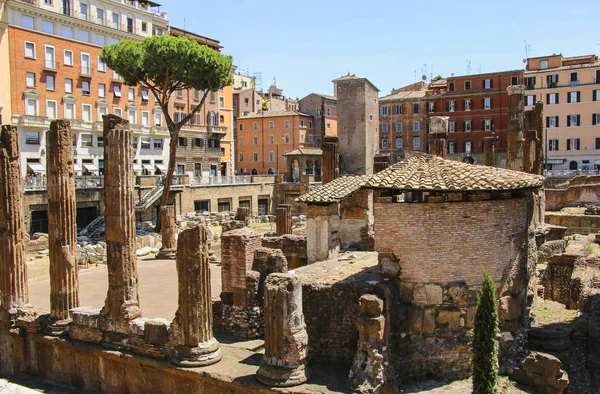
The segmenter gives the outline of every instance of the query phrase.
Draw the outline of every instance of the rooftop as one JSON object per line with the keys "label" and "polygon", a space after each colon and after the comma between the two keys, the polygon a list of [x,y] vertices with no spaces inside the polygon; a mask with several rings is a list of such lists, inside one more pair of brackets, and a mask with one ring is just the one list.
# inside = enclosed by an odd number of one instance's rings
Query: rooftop
{"label": "rooftop", "polygon": [[174,26],[170,26],[171,36],[183,36],[191,38],[202,44],[218,49],[223,48],[218,40],[213,39],[179,28]]}
{"label": "rooftop", "polygon": [[246,116],[242,116],[238,118],[238,120],[258,118],[282,117],[285,116],[306,116],[310,117],[311,115],[298,111],[294,110],[276,110],[272,111],[264,111],[260,113],[252,114]]}
{"label": "rooftop", "polygon": [[379,92],[379,90],[371,81],[366,78],[364,78],[356,77],[355,74],[353,74],[347,73],[349,74],[335,79],[331,82],[336,82],[348,80],[361,80],[365,81],[370,84],[373,88]]}
{"label": "rooftop", "polygon": [[318,148],[306,147],[302,147],[295,149],[286,153],[284,153],[284,156],[297,155],[322,155],[322,150]]}
{"label": "rooftop", "polygon": [[579,69],[589,68],[600,67],[600,61],[597,61],[593,63],[576,64],[572,65],[568,65],[557,67],[550,67],[543,69],[525,70],[524,75],[539,73],[561,71]]}
{"label": "rooftop", "polygon": [[429,155],[416,155],[395,164],[369,178],[362,187],[367,188],[377,188],[403,190],[442,191],[491,191],[510,190],[539,187],[543,185],[544,177],[516,171],[486,166],[470,164]]}
{"label": "rooftop", "polygon": [[419,90],[421,91],[403,91],[393,94],[386,96],[380,98],[380,102],[392,101],[395,100],[407,100],[421,98],[425,96],[427,91],[423,90]]}
{"label": "rooftop", "polygon": [[349,196],[359,190],[369,178],[371,176],[365,175],[346,175],[335,179],[319,188],[312,191],[297,198],[295,201],[311,203],[331,203],[338,202]]}

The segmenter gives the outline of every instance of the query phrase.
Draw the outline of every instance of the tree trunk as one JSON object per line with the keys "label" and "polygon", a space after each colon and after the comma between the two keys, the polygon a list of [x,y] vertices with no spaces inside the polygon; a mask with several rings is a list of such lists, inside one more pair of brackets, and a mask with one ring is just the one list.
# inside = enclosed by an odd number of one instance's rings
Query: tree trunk
{"label": "tree trunk", "polygon": [[169,150],[169,159],[168,168],[160,204],[161,207],[167,205],[169,195],[173,177],[174,170],[176,162],[176,154],[177,142],[178,136],[180,129],[175,127],[171,132],[171,136]]}

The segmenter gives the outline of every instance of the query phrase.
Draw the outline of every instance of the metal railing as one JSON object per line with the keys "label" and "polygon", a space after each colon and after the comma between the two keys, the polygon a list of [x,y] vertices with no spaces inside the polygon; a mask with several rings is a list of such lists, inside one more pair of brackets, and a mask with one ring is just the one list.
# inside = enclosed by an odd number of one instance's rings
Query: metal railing
{"label": "metal railing", "polygon": [[545,170],[545,176],[549,178],[570,178],[581,175],[600,175],[600,170],[582,169],[577,170]]}
{"label": "metal railing", "polygon": [[245,176],[220,176],[198,177],[190,177],[190,184],[192,185],[199,186],[220,185],[224,185],[247,184],[252,183],[252,176]]}
{"label": "metal railing", "polygon": [[[81,189],[100,188],[104,187],[104,177],[96,175],[92,175],[88,176],[75,176],[75,189]],[[23,190],[46,190],[47,186],[47,176],[37,176],[35,177],[27,177],[23,178]]]}

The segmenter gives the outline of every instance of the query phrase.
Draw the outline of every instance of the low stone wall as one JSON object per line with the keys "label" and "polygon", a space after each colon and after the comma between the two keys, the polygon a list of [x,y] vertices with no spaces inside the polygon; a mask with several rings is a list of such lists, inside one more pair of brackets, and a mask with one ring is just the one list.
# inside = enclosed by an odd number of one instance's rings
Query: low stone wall
{"label": "low stone wall", "polygon": [[563,254],[548,257],[547,264],[548,264],[541,279],[541,284],[545,289],[546,298],[563,304],[569,309],[571,302],[571,279],[573,272],[575,262],[577,255]]}
{"label": "low stone wall", "polygon": [[220,332],[240,338],[261,338],[264,334],[264,318],[263,309],[258,306],[249,307],[230,305],[226,305],[221,300],[217,300],[212,303],[213,317],[213,328],[215,332]]}
{"label": "low stone wall", "polygon": [[307,236],[302,236],[290,234],[287,234],[280,237],[266,237],[262,238],[262,246],[273,249],[281,249],[286,258],[289,269],[293,269],[307,265],[308,260],[307,257]]}
{"label": "low stone wall", "polygon": [[600,205],[600,184],[597,179],[592,181],[597,183],[586,183],[593,180],[577,180],[577,178],[587,178],[585,177],[575,177],[567,189],[545,189],[546,201],[546,210],[551,211],[557,211],[566,207],[574,207],[583,206],[587,204]]}
{"label": "low stone wall", "polygon": [[545,219],[547,224],[562,226],[567,228],[566,235],[595,233],[600,231],[600,215],[568,214],[570,213],[556,212],[545,212]]}

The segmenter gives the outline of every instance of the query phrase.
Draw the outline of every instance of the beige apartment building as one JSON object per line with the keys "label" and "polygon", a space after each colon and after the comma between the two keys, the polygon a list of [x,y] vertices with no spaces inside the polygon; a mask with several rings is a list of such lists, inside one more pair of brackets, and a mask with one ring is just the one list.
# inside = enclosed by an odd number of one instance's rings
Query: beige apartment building
{"label": "beige apartment building", "polygon": [[544,105],[544,118],[546,130],[547,170],[587,170],[600,169],[600,63],[596,55],[590,55],[571,57],[557,55],[529,58],[524,76],[526,89],[525,96],[526,110],[531,109],[536,101],[542,101]]}

